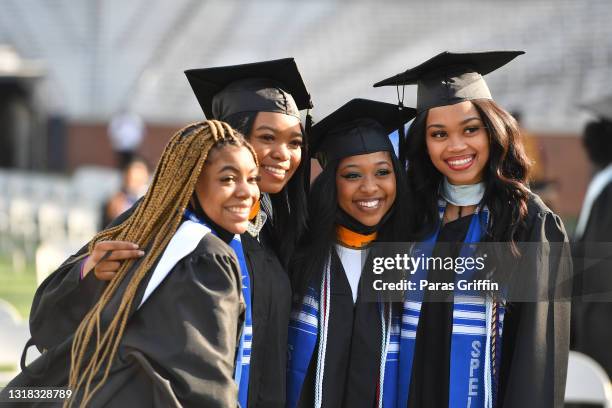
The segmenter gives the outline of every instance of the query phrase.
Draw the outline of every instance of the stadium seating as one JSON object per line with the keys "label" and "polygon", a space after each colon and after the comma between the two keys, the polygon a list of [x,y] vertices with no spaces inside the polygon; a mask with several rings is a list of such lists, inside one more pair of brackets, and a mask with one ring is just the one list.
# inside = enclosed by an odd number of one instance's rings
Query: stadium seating
{"label": "stadium seating", "polygon": [[[103,0],[97,8],[64,0],[53,1],[53,8],[36,0],[6,0],[0,15],[0,42],[10,43],[25,57],[44,61],[50,76],[50,94],[57,96],[53,103],[74,120],[107,119],[127,103],[150,122],[184,123],[201,117],[201,112],[182,73],[184,69],[292,56],[296,58],[315,101],[315,119],[322,117],[352,97],[359,96],[392,101],[396,100],[395,89],[372,89],[372,82],[412,66],[445,49],[456,50],[525,49],[529,56],[504,68],[503,73],[492,73],[487,80],[497,100],[510,109],[521,109],[528,128],[572,132],[578,131],[585,116],[576,115],[578,103],[602,96],[608,92],[609,59],[612,43],[604,40],[612,37],[610,0],[545,0],[498,2],[440,0],[436,2],[421,0],[406,2],[383,0],[375,3],[360,1],[273,2],[273,7],[238,0],[188,1],[135,0],[131,1]],[[88,32],[91,21],[105,21],[96,27],[95,43],[89,43]],[[406,105],[414,103],[414,92],[406,91]]]}
{"label": "stadium seating", "polygon": [[120,175],[118,170],[94,167],[78,169],[72,177],[65,177],[29,172],[0,170],[0,254],[14,260],[13,268],[17,271],[23,267],[23,261],[36,262],[38,282],[57,267],[68,255],[74,252],[90,239],[101,227],[101,213],[104,201],[114,192],[118,190],[120,185]]}

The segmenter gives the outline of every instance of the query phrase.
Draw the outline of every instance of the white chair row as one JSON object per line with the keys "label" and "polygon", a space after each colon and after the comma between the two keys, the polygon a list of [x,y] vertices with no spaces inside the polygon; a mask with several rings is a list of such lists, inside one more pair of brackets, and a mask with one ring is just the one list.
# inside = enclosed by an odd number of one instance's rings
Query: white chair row
{"label": "white chair row", "polygon": [[84,242],[91,238],[101,227],[101,214],[103,202],[112,194],[120,188],[120,175],[117,170],[97,167],[84,167],[77,170],[71,178],[37,173],[9,170],[0,170],[0,249],[7,246],[7,241],[10,240],[11,245],[22,245],[47,241],[56,242]]}
{"label": "white chair row", "polygon": [[14,198],[7,201],[0,198],[0,234],[10,239],[17,245],[24,243],[35,243],[47,241],[57,242],[70,241],[79,241],[84,242],[90,239],[101,227],[101,206],[95,207],[84,205],[74,205],[66,207],[51,201],[38,202],[21,198]]}
{"label": "white chair row", "polygon": [[45,174],[12,170],[0,170],[0,196],[6,199],[17,198],[23,198],[36,201],[45,200],[56,202],[63,206],[78,202],[85,203],[92,206],[98,205],[121,187],[121,176],[119,170],[93,166],[86,166],[76,170],[72,177]]}

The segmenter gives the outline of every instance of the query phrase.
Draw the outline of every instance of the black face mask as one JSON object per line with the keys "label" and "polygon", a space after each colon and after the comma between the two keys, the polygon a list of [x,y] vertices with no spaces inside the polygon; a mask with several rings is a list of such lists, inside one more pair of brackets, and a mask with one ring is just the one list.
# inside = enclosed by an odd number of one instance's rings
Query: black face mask
{"label": "black face mask", "polygon": [[377,232],[381,225],[384,225],[392,215],[394,210],[395,205],[393,205],[382,218],[379,223],[373,226],[367,226],[363,224],[348,214],[338,206],[336,214],[336,224],[340,225],[354,232],[364,235],[369,235]]}

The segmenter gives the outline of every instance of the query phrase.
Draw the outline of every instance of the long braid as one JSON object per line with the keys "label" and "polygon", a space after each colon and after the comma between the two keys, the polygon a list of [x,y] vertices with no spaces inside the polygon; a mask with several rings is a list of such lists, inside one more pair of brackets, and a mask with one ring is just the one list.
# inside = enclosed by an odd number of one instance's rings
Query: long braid
{"label": "long braid", "polygon": [[[132,215],[122,224],[98,233],[89,243],[90,253],[97,242],[108,240],[120,240],[136,243],[141,248],[150,248],[133,271],[134,260],[124,261],[114,277],[107,286],[98,301],[87,314],[76,331],[71,351],[71,367],[68,386],[73,390],[73,398],[65,403],[65,407],[71,407],[78,393],[82,391],[81,406],[86,406],[93,396],[106,381],[123,335],[140,284],[165,249],[181,222],[183,213],[191,198],[203,167],[212,147],[228,144],[247,147],[257,162],[255,152],[249,144],[227,124],[219,121],[206,121],[189,125],[174,134],[165,148],[148,191]],[[102,327],[102,314],[129,272],[129,279],[119,305],[106,329]],[[94,380],[103,368],[102,377],[94,386]]]}

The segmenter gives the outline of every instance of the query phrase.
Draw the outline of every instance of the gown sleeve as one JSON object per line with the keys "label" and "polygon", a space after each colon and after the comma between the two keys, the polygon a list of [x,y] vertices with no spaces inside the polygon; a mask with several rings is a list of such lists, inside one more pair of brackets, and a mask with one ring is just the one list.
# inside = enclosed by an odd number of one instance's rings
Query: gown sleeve
{"label": "gown sleeve", "polygon": [[[56,270],[47,277],[36,290],[31,308],[29,322],[32,339],[40,352],[60,343],[74,333],[85,315],[96,302],[107,283],[96,279],[94,273],[89,273],[81,280],[81,272],[82,264],[88,253],[88,245],[86,244],[75,254],[71,256]],[[114,220],[107,228],[119,225],[132,214],[138,203],[129,209]]]}
{"label": "gown sleeve", "polygon": [[245,305],[242,296],[240,270],[235,256],[228,247],[210,233],[200,243],[193,253],[179,262],[146,302],[132,315],[125,332],[110,377],[92,401],[92,406],[209,407],[237,407],[237,387],[233,378],[237,346],[244,318]]}
{"label": "gown sleeve", "polygon": [[509,302],[503,330],[503,343],[499,400],[503,408],[516,408],[529,406],[548,407],[562,407],[563,403],[569,350],[570,318],[570,305],[572,274],[572,264],[567,235],[561,219],[537,200],[540,204],[530,206],[529,210],[526,241],[542,244],[542,255],[526,257],[519,262],[521,274],[520,279],[528,280],[528,284],[548,293],[547,298],[536,302]]}

